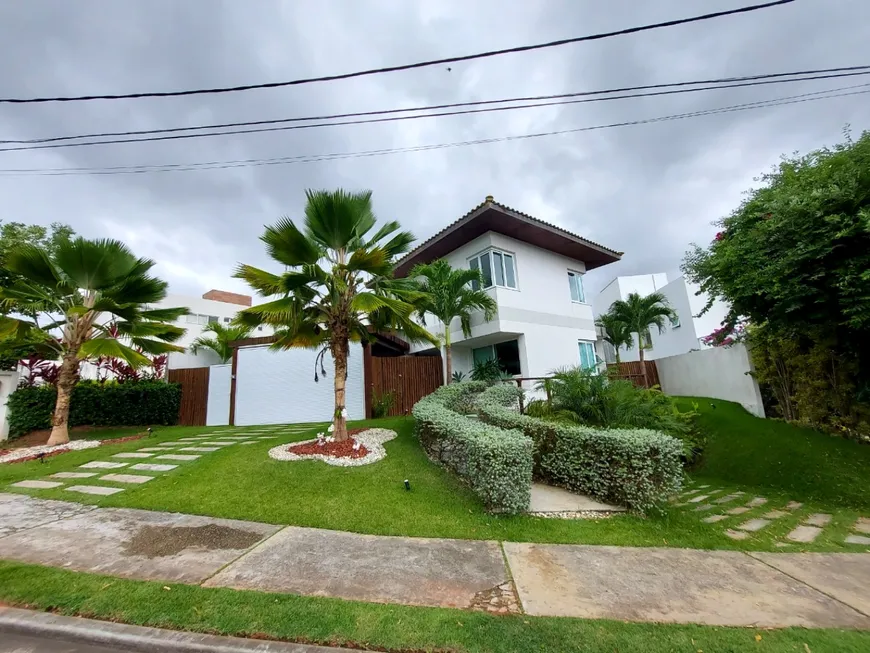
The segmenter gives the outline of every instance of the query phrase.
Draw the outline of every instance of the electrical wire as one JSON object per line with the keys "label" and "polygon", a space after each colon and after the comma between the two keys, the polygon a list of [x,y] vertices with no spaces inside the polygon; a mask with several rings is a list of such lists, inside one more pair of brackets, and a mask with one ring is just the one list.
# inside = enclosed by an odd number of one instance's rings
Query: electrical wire
{"label": "electrical wire", "polygon": [[[392,154],[426,151],[528,139],[677,120],[717,114],[794,104],[805,102],[870,93],[870,83],[828,90],[697,111],[638,120],[527,134],[514,135],[456,142],[353,152],[302,155],[264,159],[248,159],[175,164],[150,164],[94,168],[38,168],[0,169],[0,176],[86,176],[147,173],[152,172],[175,172],[308,163],[378,156]],[[840,93],[836,91],[852,91]]]}
{"label": "electrical wire", "polygon": [[473,54],[372,69],[326,76],[305,78],[287,81],[253,84],[228,87],[206,88],[176,91],[144,92],[124,94],[87,95],[52,97],[12,98],[0,98],[0,103],[20,104],[104,100],[136,99],[140,98],[173,97],[236,92],[258,89],[274,88],[340,80],[467,61],[515,53],[525,52],[602,39],[657,29],[704,21],[727,16],[747,13],[792,3],[796,0],[777,0],[770,2],[696,16],[595,34],[536,44],[489,51]]}
{"label": "electrical wire", "polygon": [[[426,106],[422,107],[243,122],[133,131],[96,133],[20,140],[0,140],[0,144],[21,146],[0,148],[0,152],[131,143],[209,137],[349,125],[398,121],[468,114],[493,112],[602,101],[658,96],[761,85],[808,81],[865,75],[870,74],[870,65],[864,65],[787,73],[777,73],[709,80],[700,80],[551,95],[511,98]],[[178,133],[207,129],[217,129],[323,120],[343,119],[350,117],[364,118],[359,120],[249,129],[244,130],[205,132],[192,134]],[[479,106],[488,108],[424,114],[397,116],[393,114]],[[76,140],[141,135],[147,137],[69,143]],[[624,95],[606,95],[628,91],[671,88],[666,90]],[[487,105],[516,103],[531,102],[526,104],[496,107]],[[366,118],[366,116],[392,115],[386,118]],[[149,136],[154,134],[176,134],[171,136]]]}

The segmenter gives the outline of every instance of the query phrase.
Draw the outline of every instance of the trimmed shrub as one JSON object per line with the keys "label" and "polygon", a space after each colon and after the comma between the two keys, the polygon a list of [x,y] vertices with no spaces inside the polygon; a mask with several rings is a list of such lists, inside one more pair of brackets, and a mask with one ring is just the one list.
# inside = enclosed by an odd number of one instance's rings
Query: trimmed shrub
{"label": "trimmed shrub", "polygon": [[478,412],[482,421],[502,429],[519,429],[534,442],[534,474],[550,483],[606,501],[644,512],[665,501],[667,497],[679,489],[682,481],[681,442],[673,437],[648,429],[601,429],[548,421],[522,414],[508,407],[517,404],[521,389],[502,384],[483,391],[477,399]]}
{"label": "trimmed shrub", "polygon": [[[70,404],[69,426],[125,426],[172,425],[177,423],[181,397],[181,388],[179,384],[159,381],[146,381],[121,383],[109,382],[81,381],[74,387]],[[31,387],[20,387],[8,397],[8,414],[11,436],[15,437],[37,430],[50,428],[56,400],[56,387],[49,385]]]}
{"label": "trimmed shrub", "polygon": [[486,383],[470,382],[445,386],[417,402],[412,410],[421,444],[430,456],[443,464],[464,479],[490,510],[498,512],[516,513],[528,510],[532,479],[532,441],[517,431],[508,431],[459,413],[472,405],[474,396],[486,387]]}

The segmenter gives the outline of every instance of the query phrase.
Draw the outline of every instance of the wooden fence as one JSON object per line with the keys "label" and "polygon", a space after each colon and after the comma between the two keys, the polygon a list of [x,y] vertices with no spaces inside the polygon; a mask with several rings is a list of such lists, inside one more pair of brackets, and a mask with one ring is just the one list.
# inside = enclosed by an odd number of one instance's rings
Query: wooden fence
{"label": "wooden fence", "polygon": [[395,416],[410,414],[411,409],[418,400],[439,388],[443,383],[443,375],[442,360],[440,356],[408,356],[382,357],[368,356],[366,375],[366,415],[370,417],[373,404],[377,399],[386,393],[393,393],[393,403],[388,415]]}
{"label": "wooden fence", "polygon": [[[640,361],[632,361],[630,362],[622,362],[618,364],[610,364],[606,367],[611,378],[628,380],[638,387],[644,387],[643,372]],[[655,361],[644,361],[647,372],[647,383],[648,387],[660,384],[658,373]]]}
{"label": "wooden fence", "polygon": [[180,383],[182,388],[181,404],[179,414],[178,424],[185,426],[206,426],[206,420],[208,400],[209,374],[209,367],[198,368],[169,370],[168,378],[169,382]]}

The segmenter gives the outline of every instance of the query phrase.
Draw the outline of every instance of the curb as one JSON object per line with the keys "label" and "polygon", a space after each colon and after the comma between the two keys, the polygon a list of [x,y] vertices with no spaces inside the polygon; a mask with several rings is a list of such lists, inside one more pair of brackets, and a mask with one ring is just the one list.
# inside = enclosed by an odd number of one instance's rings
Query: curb
{"label": "curb", "polygon": [[129,625],[6,607],[0,607],[0,632],[100,646],[116,647],[120,650],[148,653],[360,653],[349,649],[220,636]]}

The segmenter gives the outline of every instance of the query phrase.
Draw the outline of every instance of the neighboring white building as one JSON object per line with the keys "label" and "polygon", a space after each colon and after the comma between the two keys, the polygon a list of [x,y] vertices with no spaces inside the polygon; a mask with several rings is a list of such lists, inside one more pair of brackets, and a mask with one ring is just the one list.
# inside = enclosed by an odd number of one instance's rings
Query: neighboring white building
{"label": "neighboring white building", "polygon": [[[675,321],[666,323],[665,329],[661,334],[654,326],[650,331],[644,359],[652,360],[708,348],[701,340],[720,327],[728,311],[728,305],[717,300],[703,316],[696,317],[707,304],[708,296],[700,291],[698,286],[687,281],[684,276],[678,274],[657,273],[642,275],[619,276],[612,281],[592,300],[595,318],[608,311],[613,302],[626,299],[629,294],[636,293],[645,296],[655,292],[664,294],[670,307],[678,314]],[[621,361],[639,361],[638,337],[635,333],[635,346],[630,349],[620,348]],[[599,339],[598,348],[599,353],[608,363],[615,362],[615,352],[609,344]]]}
{"label": "neighboring white building", "polygon": [[[479,312],[472,316],[471,338],[464,338],[457,319],[451,326],[453,370],[469,375],[475,361],[496,357],[504,369],[517,377],[547,377],[555,368],[578,365],[596,367],[595,345],[596,335],[592,308],[583,289],[583,276],[587,271],[619,260],[622,254],[498,203],[489,195],[482,204],[417,247],[397,264],[396,277],[406,276],[414,265],[444,258],[454,267],[481,269],[488,292],[498,303],[498,314],[492,321],[484,322]],[[443,334],[445,325],[427,318],[427,327],[432,333]],[[412,353],[425,350],[427,346],[412,346]]]}

